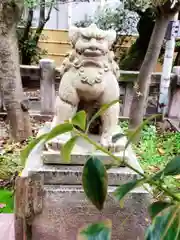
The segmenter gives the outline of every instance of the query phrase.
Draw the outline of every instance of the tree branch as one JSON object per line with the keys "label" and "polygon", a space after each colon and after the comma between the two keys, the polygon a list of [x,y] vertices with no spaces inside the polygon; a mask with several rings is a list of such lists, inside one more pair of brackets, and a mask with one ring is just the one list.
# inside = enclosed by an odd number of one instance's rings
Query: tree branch
{"label": "tree branch", "polygon": [[34,13],[33,8],[30,8],[28,12],[28,15],[26,27],[25,26],[24,33],[22,39],[23,42],[28,39],[29,32],[32,25],[33,15]]}
{"label": "tree branch", "polygon": [[52,0],[50,4],[49,10],[46,19],[45,16],[45,0],[41,0],[41,3],[43,2],[44,2],[43,6],[42,3],[40,6],[40,15],[39,24],[36,31],[34,36],[34,40],[36,43],[37,44],[39,40],[41,34],[43,30],[45,25],[50,18],[50,16],[55,0]]}
{"label": "tree branch", "polygon": [[55,0],[52,0],[49,10],[47,16],[45,20],[46,22],[50,19],[50,15],[52,10],[52,8],[54,4]]}
{"label": "tree branch", "polygon": [[45,21],[45,0],[40,0],[40,12],[39,23],[39,27],[40,25],[42,24],[40,23]]}

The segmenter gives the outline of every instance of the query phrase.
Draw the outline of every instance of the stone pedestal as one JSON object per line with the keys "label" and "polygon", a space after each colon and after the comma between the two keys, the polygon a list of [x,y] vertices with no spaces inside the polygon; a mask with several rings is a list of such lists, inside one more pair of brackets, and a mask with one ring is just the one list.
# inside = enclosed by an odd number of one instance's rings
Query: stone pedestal
{"label": "stone pedestal", "polygon": [[[119,203],[113,198],[112,193],[118,185],[138,177],[135,173],[125,167],[116,168],[108,170],[108,196],[103,211],[99,212],[86,197],[81,186],[82,169],[88,155],[90,155],[93,149],[89,144],[84,144],[82,139],[72,153],[72,161],[70,165],[64,163],[60,157],[59,151],[46,152],[40,144],[34,149],[30,155],[25,168],[20,179],[31,179],[37,183],[31,185],[31,193],[34,191],[35,195],[29,200],[27,194],[19,193],[17,189],[16,200],[16,240],[24,240],[23,235],[26,232],[31,237],[26,239],[39,240],[75,240],[79,229],[84,225],[108,218],[112,220],[112,240],[125,240],[144,239],[144,231],[148,223],[147,208],[151,198],[146,190],[142,188],[134,189],[125,199],[123,208],[121,208]],[[130,146],[125,155],[126,160],[137,169],[141,170],[137,160]],[[25,201],[30,203],[24,212],[20,210],[19,197],[21,196],[21,202]],[[106,163],[110,163],[112,159],[97,151],[98,157]],[[44,128],[39,134],[49,130]],[[122,153],[115,153],[122,158]],[[32,190],[38,186],[37,191]],[[17,188],[19,188],[18,183]]]}

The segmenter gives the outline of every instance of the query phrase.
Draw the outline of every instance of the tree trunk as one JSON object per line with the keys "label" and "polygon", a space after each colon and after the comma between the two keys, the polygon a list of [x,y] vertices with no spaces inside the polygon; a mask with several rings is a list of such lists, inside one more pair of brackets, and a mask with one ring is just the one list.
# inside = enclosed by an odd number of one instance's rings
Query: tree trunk
{"label": "tree trunk", "polygon": [[145,106],[151,80],[151,75],[154,69],[157,62],[158,58],[160,52],[164,37],[169,22],[172,18],[173,16],[174,15],[170,14],[165,16],[160,15],[157,17],[156,22],[151,38],[145,58],[141,67],[136,86],[131,107],[130,116],[130,124],[129,128],[132,130],[134,129],[142,123],[143,119],[144,112],[144,108]]}
{"label": "tree trunk", "polygon": [[1,0],[2,2],[0,6],[0,81],[4,94],[4,100],[7,113],[10,124],[10,131],[12,138],[16,141],[22,141],[28,138],[32,134],[29,116],[28,111],[28,101],[24,97],[21,79],[20,73],[19,62],[19,57],[16,33],[16,26],[23,9],[23,0],[14,0],[16,1],[8,0]]}
{"label": "tree trunk", "polygon": [[139,35],[135,42],[136,43],[133,43],[128,52],[127,56],[124,57],[120,62],[120,68],[124,70],[134,70],[139,71],[140,68],[143,62],[145,55],[147,51],[148,46],[153,30],[155,24],[154,20],[155,20],[153,9],[148,8],[145,12],[139,12],[140,19],[137,25],[138,35]]}

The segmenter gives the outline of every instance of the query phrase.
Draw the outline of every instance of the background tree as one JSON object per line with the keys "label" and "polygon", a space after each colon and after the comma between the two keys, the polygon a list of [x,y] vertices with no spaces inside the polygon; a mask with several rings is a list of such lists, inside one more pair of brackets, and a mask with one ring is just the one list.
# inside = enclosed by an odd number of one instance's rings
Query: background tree
{"label": "background tree", "polygon": [[18,49],[16,32],[17,24],[21,16],[23,9],[24,4],[23,0],[1,0],[0,9],[0,89],[4,95],[4,103],[7,110],[7,115],[10,122],[10,131],[12,136],[14,140],[19,141],[25,140],[32,134],[31,129],[30,121],[28,111],[28,107],[26,99],[24,97],[21,79],[20,73],[19,62],[19,56]]}
{"label": "background tree", "polygon": [[120,68],[124,70],[139,70],[144,59],[148,46],[152,33],[155,23],[155,16],[154,12],[152,8],[149,8],[144,11],[142,11],[139,9],[134,9],[138,14],[140,18],[138,24],[137,23],[138,36],[137,40],[135,42],[130,48],[126,56],[122,60],[120,64]]}
{"label": "background tree", "polygon": [[135,91],[131,107],[130,116],[130,129],[133,129],[140,125],[143,120],[145,105],[146,107],[146,100],[148,95],[150,82],[151,80],[151,75],[156,65],[161,48],[165,34],[169,21],[173,19],[173,18],[180,8],[180,0],[171,0],[157,1],[153,0],[149,2],[150,6],[154,7],[156,15],[156,22],[154,28],[145,58],[141,67],[140,71],[135,88]]}
{"label": "background tree", "polygon": [[[54,8],[58,11],[56,8],[56,3],[59,2],[62,4],[64,4],[68,2],[68,0],[24,0],[25,2],[25,7],[27,11],[27,14],[22,17],[18,27],[17,30],[18,39],[19,45],[20,58],[21,64],[28,65],[35,64],[33,63],[38,63],[42,56],[47,54],[47,52],[39,47],[38,45],[39,39],[43,37],[42,33],[44,28],[46,24],[49,20],[52,12],[53,7]],[[38,10],[39,11],[37,27],[33,26],[33,22],[35,14]],[[87,0],[73,0],[72,1],[76,2],[85,1],[89,1]]]}
{"label": "background tree", "polygon": [[[37,63],[41,57],[41,56],[46,53],[38,47],[38,42],[39,40],[46,23],[47,23],[50,18],[50,15],[54,5],[55,1],[56,0],[26,0],[25,3],[25,7],[27,8],[28,14],[27,12],[27,17],[26,19],[22,18],[20,23],[21,25],[22,26],[17,28],[18,41],[19,45],[20,58],[21,64],[27,65],[31,65],[33,63]],[[34,13],[37,9],[39,9],[39,13],[38,24],[37,28],[33,29],[32,30],[33,25],[33,21]]]}
{"label": "background tree", "polygon": [[[180,43],[179,39],[176,43],[176,50],[177,54],[174,62],[174,66],[180,66]],[[180,20],[180,15],[179,13],[178,20]]]}
{"label": "background tree", "polygon": [[99,27],[104,30],[107,30],[113,28],[116,32],[116,40],[113,45],[112,48],[115,53],[116,59],[116,60],[120,65],[121,59],[126,54],[122,46],[127,40],[127,36],[129,37],[128,39],[130,40],[130,37],[137,32],[136,27],[137,29],[138,16],[136,13],[131,11],[125,7],[125,8],[120,4],[115,8],[111,8],[108,5],[101,9],[96,11],[95,16],[91,17],[86,16],[84,20],[75,23],[76,26],[81,27],[85,27],[91,24],[92,23],[94,23]]}

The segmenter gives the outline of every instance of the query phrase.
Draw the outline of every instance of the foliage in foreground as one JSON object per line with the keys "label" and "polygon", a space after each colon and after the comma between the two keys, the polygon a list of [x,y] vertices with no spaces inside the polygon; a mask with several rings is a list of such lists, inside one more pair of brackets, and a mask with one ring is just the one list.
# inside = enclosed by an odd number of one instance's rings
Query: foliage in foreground
{"label": "foliage in foreground", "polygon": [[14,204],[13,195],[12,191],[1,189],[0,190],[0,213],[11,213],[13,212]]}
{"label": "foliage in foreground", "polygon": [[[41,136],[32,141],[24,150],[21,155],[22,161],[24,164],[33,147],[39,142],[45,143],[57,136],[67,132],[71,132],[73,137],[65,143],[61,150],[64,161],[69,162],[71,152],[76,142],[77,138],[82,138],[91,144],[97,149],[109,155],[113,160],[111,166],[105,166],[96,156],[90,156],[85,163],[83,170],[83,179],[82,177],[84,191],[88,198],[96,207],[100,212],[103,208],[107,194],[108,181],[107,168],[110,168],[114,166],[120,166],[122,163],[135,172],[140,176],[140,178],[119,186],[114,192],[114,196],[117,200],[122,202],[125,196],[132,190],[147,183],[151,186],[156,187],[164,197],[161,201],[157,201],[149,206],[149,211],[152,221],[152,223],[146,231],[145,239],[151,240],[170,239],[178,240],[180,237],[180,194],[172,191],[167,188],[164,183],[165,176],[175,176],[180,174],[180,156],[174,157],[171,161],[167,163],[165,167],[156,173],[149,175],[140,172],[122,159],[116,156],[111,152],[89,138],[87,134],[91,121],[87,125],[86,113],[83,111],[79,111],[70,122],[69,120],[63,124],[57,126],[48,133]],[[107,227],[107,225],[101,222],[90,225],[81,230],[79,234],[84,236],[86,239],[101,240],[106,240],[110,239],[111,233],[111,228]],[[126,149],[136,136],[148,122],[146,121],[133,132],[128,132],[128,141],[126,145]],[[92,119],[93,120],[104,112],[112,103],[103,107]],[[112,138],[115,143],[123,134],[118,134]]]}

